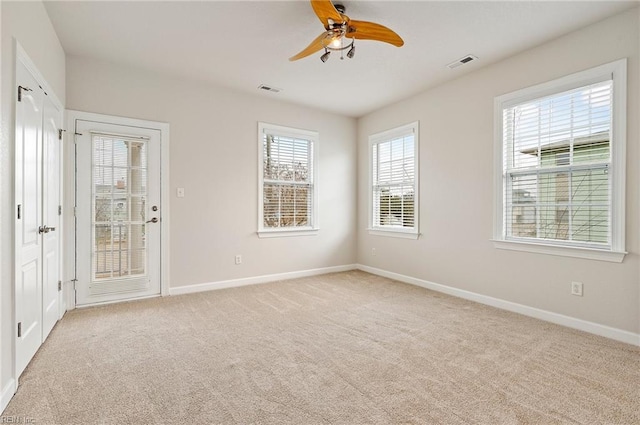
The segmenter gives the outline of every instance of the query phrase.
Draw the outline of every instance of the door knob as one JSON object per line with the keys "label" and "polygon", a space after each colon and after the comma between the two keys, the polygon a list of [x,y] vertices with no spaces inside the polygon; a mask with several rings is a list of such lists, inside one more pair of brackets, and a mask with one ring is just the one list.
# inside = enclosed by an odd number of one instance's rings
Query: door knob
{"label": "door knob", "polygon": [[146,223],[156,223],[158,222],[158,218],[154,217],[153,218],[145,222]]}
{"label": "door knob", "polygon": [[51,231],[55,231],[55,227],[50,227],[45,225],[43,226],[39,226],[38,231],[40,234],[43,233],[48,233]]}

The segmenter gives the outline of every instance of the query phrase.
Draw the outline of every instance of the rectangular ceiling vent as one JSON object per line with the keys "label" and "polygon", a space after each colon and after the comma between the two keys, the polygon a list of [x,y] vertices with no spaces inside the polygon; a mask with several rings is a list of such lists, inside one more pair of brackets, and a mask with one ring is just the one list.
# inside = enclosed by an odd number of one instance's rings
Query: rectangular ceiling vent
{"label": "rectangular ceiling vent", "polygon": [[276,93],[280,92],[282,89],[266,85],[262,84],[258,86],[259,89]]}
{"label": "rectangular ceiling vent", "polygon": [[478,58],[472,55],[467,55],[447,65],[449,69],[453,69],[458,67],[469,63],[478,59]]}

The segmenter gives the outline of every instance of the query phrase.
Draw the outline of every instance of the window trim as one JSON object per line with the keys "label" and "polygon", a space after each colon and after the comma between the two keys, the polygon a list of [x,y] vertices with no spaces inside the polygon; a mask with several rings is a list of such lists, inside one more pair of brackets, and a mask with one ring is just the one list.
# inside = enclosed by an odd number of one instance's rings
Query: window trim
{"label": "window trim", "polygon": [[[495,248],[578,258],[615,262],[622,262],[625,255],[625,221],[626,139],[627,101],[627,58],[619,60],[540,84],[499,96],[494,99],[494,207],[493,240]],[[612,118],[610,147],[611,151],[611,248],[603,249],[541,240],[517,239],[507,239],[504,227],[504,203],[503,148],[503,109],[531,100],[563,92],[602,81],[613,79],[612,98]]]}
{"label": "window trim", "polygon": [[[370,235],[401,238],[408,239],[418,239],[420,235],[419,228],[419,211],[420,207],[419,196],[419,174],[420,169],[419,164],[420,160],[419,155],[419,121],[415,121],[398,127],[370,135],[369,140],[368,173],[368,227],[367,229]],[[414,228],[406,230],[400,227],[392,228],[386,228],[373,225],[373,217],[374,213],[373,208],[373,145],[378,144],[400,136],[405,135],[410,132],[414,133],[414,155],[415,161],[414,168],[415,172],[414,183]]]}
{"label": "window trim", "polygon": [[[305,130],[262,122],[258,122],[258,220],[257,235],[261,238],[304,236],[316,235],[319,229],[318,200],[318,156],[319,134],[317,131]],[[312,204],[311,209],[311,226],[288,228],[265,228],[264,225],[264,164],[264,158],[263,135],[266,131],[277,135],[307,139],[311,141],[313,158],[312,161],[311,186],[313,190],[311,200]]]}

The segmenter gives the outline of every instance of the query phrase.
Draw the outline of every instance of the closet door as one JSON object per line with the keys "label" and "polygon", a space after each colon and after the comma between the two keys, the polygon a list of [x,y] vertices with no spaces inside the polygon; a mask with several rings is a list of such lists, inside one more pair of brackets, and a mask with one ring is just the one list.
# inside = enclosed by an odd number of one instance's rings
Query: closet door
{"label": "closet door", "polygon": [[15,316],[16,323],[15,346],[15,375],[19,377],[48,335],[59,318],[60,294],[59,290],[61,245],[60,241],[61,155],[61,139],[62,107],[43,88],[47,85],[19,46],[16,66],[15,139],[15,198],[16,202],[15,233]]}
{"label": "closet door", "polygon": [[36,80],[23,63],[18,60],[16,74],[16,82],[18,93],[16,101],[15,158],[16,216],[15,245],[16,266],[15,275],[16,284],[15,291],[15,312],[17,325],[16,336],[16,376],[20,375],[42,343],[42,248],[43,240],[42,233],[42,110],[44,93]]}
{"label": "closet door", "polygon": [[42,261],[43,268],[42,289],[43,298],[42,303],[42,316],[43,323],[42,338],[43,342],[59,318],[59,291],[60,267],[60,238],[61,232],[60,225],[61,217],[60,180],[61,172],[60,168],[61,136],[59,131],[61,127],[62,113],[54,104],[49,97],[45,95],[43,110],[43,160],[42,164],[43,182],[43,204],[42,221],[44,228],[42,244],[43,248]]}

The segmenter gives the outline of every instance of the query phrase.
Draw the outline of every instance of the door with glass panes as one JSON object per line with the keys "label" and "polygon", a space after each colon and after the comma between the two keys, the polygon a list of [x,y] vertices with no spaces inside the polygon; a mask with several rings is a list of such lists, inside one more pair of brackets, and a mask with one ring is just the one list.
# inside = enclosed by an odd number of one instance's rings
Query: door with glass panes
{"label": "door with glass panes", "polygon": [[161,135],[160,130],[93,121],[76,120],[76,155],[77,159],[76,184],[76,239],[77,259],[76,304],[80,306],[152,296],[160,294],[160,222],[161,216],[160,193],[160,149]]}

